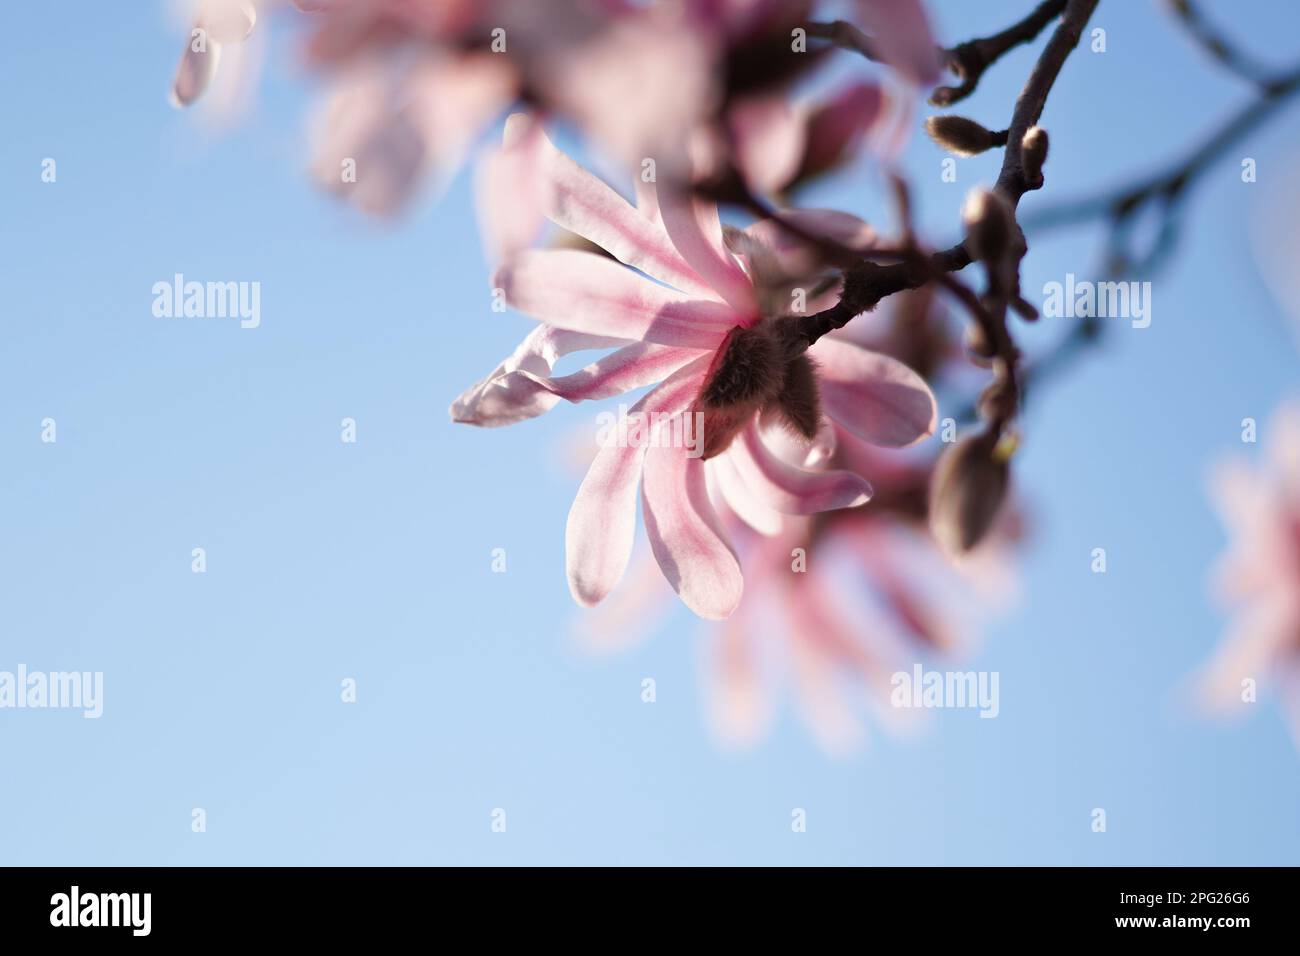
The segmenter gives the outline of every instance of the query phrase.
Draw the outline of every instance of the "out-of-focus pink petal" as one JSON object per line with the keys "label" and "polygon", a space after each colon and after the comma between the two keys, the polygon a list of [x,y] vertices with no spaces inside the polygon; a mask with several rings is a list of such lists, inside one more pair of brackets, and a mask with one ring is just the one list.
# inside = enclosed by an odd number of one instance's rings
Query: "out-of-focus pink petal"
{"label": "out-of-focus pink petal", "polygon": [[689,191],[677,188],[660,188],[658,192],[659,211],[667,233],[683,258],[742,318],[743,324],[751,324],[758,319],[756,298],[752,282],[725,246],[721,225],[715,205],[699,198]]}
{"label": "out-of-focus pink petal", "polygon": [[909,532],[898,526],[891,535],[883,530],[854,533],[843,531],[838,537],[857,560],[858,567],[896,623],[906,634],[939,651],[951,652],[959,646],[962,627],[950,609],[958,602],[943,599],[941,595],[927,594],[921,584],[923,580],[944,580],[944,590],[953,587],[952,574],[945,576],[939,561],[927,560],[916,554],[909,555],[901,537]]}
{"label": "out-of-focus pink petal", "polygon": [[237,43],[247,39],[255,25],[257,17],[256,9],[251,0],[201,0],[195,22],[208,31],[209,38],[222,43]]}
{"label": "out-of-focus pink petal", "polygon": [[[576,601],[583,606],[592,606],[606,597],[618,582],[626,569],[635,535],[637,484],[641,477],[646,448],[643,442],[619,443],[612,433],[595,458],[578,492],[570,512],[566,528],[566,571],[571,591]],[[679,370],[637,402],[629,412],[629,416],[675,415],[685,410],[698,392],[709,361],[704,357]]]}
{"label": "out-of-focus pink petal", "polygon": [[[773,694],[764,670],[761,650],[764,642],[781,631],[780,588],[774,577],[778,561],[756,560],[747,572],[747,592],[735,614],[712,630],[711,639],[705,644],[702,673],[707,686],[708,716],[711,730],[725,746],[746,747],[756,744],[770,724],[774,713]],[[771,541],[763,550],[779,550],[781,556],[788,553],[783,542]],[[782,567],[787,558],[779,556]]]}
{"label": "out-of-focus pink petal", "polygon": [[821,603],[815,590],[802,585],[787,588],[785,610],[790,625],[785,634],[800,714],[820,745],[831,755],[842,756],[855,751],[864,741],[865,730],[861,721],[853,712],[837,679],[836,665],[842,662],[839,644],[851,644],[852,638],[842,633],[842,625]]}
{"label": "out-of-focus pink petal", "polygon": [[785,514],[810,514],[862,505],[870,499],[872,491],[868,482],[856,473],[839,470],[806,470],[781,459],[764,443],[756,423],[751,423],[729,449],[734,464],[746,487],[767,506]]}
{"label": "out-of-focus pink petal", "polygon": [[1264,600],[1256,603],[1234,621],[1229,633],[1200,677],[1199,686],[1201,702],[1208,709],[1223,712],[1244,710],[1241,694],[1243,680],[1250,679],[1261,685],[1267,682],[1273,668],[1279,661],[1279,655],[1294,638],[1297,621],[1295,603],[1283,600]]}
{"label": "out-of-focus pink petal", "polygon": [[647,450],[643,486],[643,511],[647,534],[656,558],[666,578],[688,608],[701,617],[720,620],[730,616],[741,600],[743,582],[739,562],[728,541],[708,495],[704,459],[688,456],[687,449],[667,443],[655,443]]}
{"label": "out-of-focus pink petal", "polygon": [[575,635],[585,648],[595,653],[606,654],[624,651],[642,642],[653,630],[658,620],[672,604],[673,595],[648,547],[637,545],[634,550],[626,575],[609,596],[596,607],[584,609],[580,614],[575,629]]}
{"label": "out-of-focus pink petal", "polygon": [[493,278],[494,286],[503,290],[509,306],[562,328],[686,348],[715,349],[728,330],[739,323],[733,311],[723,303],[686,297],[656,284],[609,259],[591,253],[569,250],[525,251],[501,267]]}
{"label": "out-of-focus pink petal", "polygon": [[514,94],[516,79],[506,58],[489,52],[427,59],[417,64],[407,82],[407,91],[410,97],[408,109],[428,145],[434,165],[434,174],[445,179],[460,164],[469,145],[506,106]]}
{"label": "out-of-focus pink petal", "polygon": [[845,87],[824,104],[814,109],[807,121],[805,151],[799,169],[800,176],[813,176],[835,167],[848,160],[858,149],[877,120],[883,107],[884,97],[880,87],[872,83],[862,82]]}
{"label": "out-of-focus pink petal", "polygon": [[896,162],[912,136],[912,129],[916,122],[916,97],[910,95],[911,90],[899,89],[899,83],[886,85],[885,96],[885,106],[881,113],[879,122],[872,128],[870,138],[872,149],[880,160],[886,162]]}
{"label": "out-of-focus pink petal", "polygon": [[918,374],[892,357],[861,348],[848,342],[824,336],[808,351],[817,363],[823,404],[827,413],[851,432],[874,444],[890,447],[905,447],[933,434],[937,421],[937,406],[931,389]]}
{"label": "out-of-focus pink petal", "polygon": [[1274,413],[1269,423],[1268,434],[1270,449],[1270,464],[1281,486],[1283,498],[1300,511],[1300,399],[1292,398],[1282,403]]}
{"label": "out-of-focus pink petal", "polygon": [[478,165],[475,182],[480,228],[489,261],[499,262],[529,247],[537,237],[546,213],[545,185],[538,173],[543,165],[547,143],[540,121],[527,114],[515,114],[507,119],[501,146],[486,153]]}
{"label": "out-of-focus pink petal", "polygon": [[[556,148],[542,131],[536,165],[527,171],[527,176],[540,185],[544,214],[561,227],[596,244],[622,262],[682,291],[706,298],[717,298],[716,293],[682,258],[657,220],[657,200],[654,204],[655,213],[649,216],[631,207],[623,197]],[[646,197],[653,197],[653,183],[648,183]],[[636,180],[639,188],[643,180],[638,174]]]}
{"label": "out-of-focus pink petal", "polygon": [[1224,523],[1234,529],[1246,530],[1255,527],[1268,516],[1268,494],[1246,461],[1240,458],[1230,458],[1221,461],[1212,468],[1208,482],[1210,495]]}
{"label": "out-of-focus pink petal", "polygon": [[[728,243],[736,251],[745,254],[755,283],[776,287],[795,280],[810,278],[825,266],[820,252],[795,235],[789,227],[858,250],[867,251],[877,243],[877,235],[870,225],[852,214],[826,209],[791,209],[779,211],[776,219],[761,220],[746,228],[741,236],[729,232]],[[747,241],[736,241],[742,237]]]}
{"label": "out-of-focus pink petal", "polygon": [[362,63],[345,72],[315,120],[312,173],[325,188],[347,198],[369,214],[393,215],[411,202],[426,178],[432,179],[435,191],[442,188],[462,159],[468,146],[513,94],[513,79],[505,59],[488,53],[447,57],[429,57],[403,69],[372,62]]}
{"label": "out-of-focus pink petal", "polygon": [[355,73],[345,79],[325,101],[314,123],[312,174],[322,187],[347,199],[370,215],[392,216],[412,200],[431,161],[422,132],[407,113],[393,109],[392,100],[396,94],[388,82],[377,73]]}
{"label": "out-of-focus pink petal", "polygon": [[547,89],[550,101],[588,130],[605,149],[630,168],[638,168],[644,159],[656,159],[660,180],[681,173],[681,146],[698,123],[715,109],[718,91],[712,69],[717,39],[710,31],[683,29],[684,23],[664,6],[621,17],[577,47],[564,45],[539,65],[538,71],[548,78]]}
{"label": "out-of-focus pink petal", "polygon": [[[201,96],[208,87],[216,71],[220,56],[220,44],[210,38],[200,44],[192,35],[187,40],[185,48],[179,61],[171,92],[171,102],[178,107],[184,107],[189,105]],[[201,51],[194,50],[196,45],[203,46]]]}
{"label": "out-of-focus pink petal", "polygon": [[574,403],[610,397],[666,379],[670,374],[701,355],[701,351],[635,342],[611,353],[571,375],[552,378],[526,370],[515,370],[499,376],[475,389],[470,402],[460,400],[452,406],[453,421],[490,427],[511,424],[546,413],[561,399]]}
{"label": "out-of-focus pink petal", "polygon": [[806,126],[783,94],[752,96],[731,105],[727,117],[737,163],[751,187],[762,192],[774,193],[780,190],[792,180],[804,155]]}
{"label": "out-of-focus pink petal", "polygon": [[854,0],[854,8],[857,20],[870,36],[884,61],[917,86],[931,86],[938,81],[940,74],[940,55],[922,3],[918,0]]}

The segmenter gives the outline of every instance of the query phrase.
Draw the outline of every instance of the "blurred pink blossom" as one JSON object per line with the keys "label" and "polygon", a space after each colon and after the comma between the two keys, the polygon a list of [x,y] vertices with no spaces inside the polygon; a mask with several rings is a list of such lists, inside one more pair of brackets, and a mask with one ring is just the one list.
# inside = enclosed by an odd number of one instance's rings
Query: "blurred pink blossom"
{"label": "blurred pink blossom", "polygon": [[[681,177],[685,169],[704,179],[739,174],[753,191],[776,195],[847,160],[869,139],[890,151],[900,143],[898,116],[910,114],[912,95],[895,95],[873,81],[857,80],[813,101],[795,102],[795,83],[824,60],[828,47],[797,48],[792,36],[814,14],[813,0],[689,0],[679,3],[645,3],[629,0],[293,0],[309,27],[305,59],[328,76],[331,89],[313,124],[311,171],[324,187],[373,214],[390,215],[408,206],[426,183],[442,187],[459,167],[469,146],[504,112],[518,102],[577,125],[587,143],[633,172],[654,155],[662,181]],[[193,29],[172,88],[177,105],[193,103],[209,87],[225,48],[241,43],[253,29],[259,10],[276,5],[274,0],[198,0]],[[934,48],[926,17],[915,0],[859,0],[851,8],[860,23],[871,28],[887,62],[909,83],[927,82]]]}
{"label": "blurred pink blossom", "polygon": [[1280,406],[1266,434],[1267,456],[1256,468],[1237,458],[1223,461],[1212,474],[1211,492],[1230,535],[1231,547],[1216,570],[1215,590],[1220,599],[1236,609],[1229,631],[1200,678],[1200,688],[1203,705],[1218,713],[1240,712],[1246,680],[1261,685],[1271,681],[1277,683],[1293,735],[1300,746],[1300,400],[1293,400]]}

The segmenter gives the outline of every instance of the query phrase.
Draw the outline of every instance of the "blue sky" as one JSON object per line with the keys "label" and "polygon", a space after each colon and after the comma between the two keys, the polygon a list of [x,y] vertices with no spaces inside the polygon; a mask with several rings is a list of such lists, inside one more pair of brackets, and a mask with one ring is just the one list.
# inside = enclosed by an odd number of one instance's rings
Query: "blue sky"
{"label": "blue sky", "polygon": [[[899,743],[882,737],[853,759],[827,758],[787,710],[764,745],[744,755],[719,751],[704,732],[697,667],[704,630],[680,608],[646,645],[619,658],[588,659],[569,640],[574,613],[563,576],[563,525],[578,480],[558,451],[589,412],[571,409],[501,433],[451,426],[447,403],[511,349],[530,321],[492,312],[466,177],[392,229],[364,223],[316,191],[304,176],[302,119],[315,91],[290,65],[291,33],[276,23],[258,106],[244,124],[216,139],[165,102],[180,37],[157,3],[125,5],[19,4],[0,43],[0,113],[5,119],[0,267],[6,331],[0,370],[0,669],[104,671],[104,717],[92,721],[70,711],[0,710],[0,863],[159,864],[307,863],[1284,864],[1300,857],[1300,762],[1270,702],[1241,724],[1209,725],[1181,712],[1176,690],[1213,649],[1225,621],[1203,587],[1225,538],[1202,493],[1207,463],[1239,446],[1239,423],[1300,390],[1295,342],[1252,262],[1247,233],[1270,201],[1295,193],[1296,115],[1283,116],[1240,150],[1258,161],[1259,182],[1242,184],[1235,158],[1218,165],[1197,192],[1179,256],[1156,280],[1151,328],[1114,327],[1104,347],[1036,394],[1019,475],[1036,517],[1019,608],[995,627],[969,666],[1001,673],[1001,716],[941,713],[925,736]],[[1082,49],[1069,61],[1043,118],[1053,137],[1045,192],[1026,198],[1025,211],[1155,167],[1249,92],[1199,57],[1155,3],[1104,2],[1094,23],[1108,30],[1105,54]],[[174,275],[262,282],[262,327],[153,318],[151,286]],[[996,155],[962,162],[955,185],[939,179],[940,152],[919,136],[906,153],[922,222],[936,242],[951,237],[964,191],[996,177]],[[1100,234],[1086,229],[1032,240],[1023,282],[1030,291],[1093,267]],[[991,72],[961,111],[999,126],[1033,60],[1020,49]],[[932,3],[944,39],[953,42],[1005,26],[1029,3]],[[1296,53],[1300,9],[1252,1],[1251,48],[1283,64]],[[884,204],[871,176],[857,169],[823,186],[813,198],[877,219]],[[1107,548],[1108,574],[1089,572],[1092,548]],[[358,703],[339,703],[340,680],[358,681]],[[207,549],[208,573],[190,573],[192,548]],[[358,442],[339,442],[342,418],[358,421]],[[509,572],[492,574],[491,549],[506,548]],[[655,677],[658,703],[641,703],[640,681]],[[1107,833],[1089,829],[1092,807],[1107,809]],[[793,807],[808,811],[807,833],[790,832]],[[57,159],[57,183],[40,182],[43,158]],[[58,443],[39,441],[44,418],[57,420]],[[495,807],[508,811],[507,833],[490,832]],[[207,833],[190,831],[194,807],[207,810]]]}

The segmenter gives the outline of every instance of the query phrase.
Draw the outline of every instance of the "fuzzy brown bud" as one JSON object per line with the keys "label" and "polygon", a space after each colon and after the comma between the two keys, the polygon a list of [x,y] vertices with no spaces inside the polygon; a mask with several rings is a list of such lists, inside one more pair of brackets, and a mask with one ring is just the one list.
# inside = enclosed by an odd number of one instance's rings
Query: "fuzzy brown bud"
{"label": "fuzzy brown bud", "polygon": [[943,454],[936,465],[930,487],[929,507],[931,532],[949,554],[960,555],[970,551],[983,540],[992,526],[1004,500],[1009,482],[1008,451],[996,432],[986,431],[962,440]]}
{"label": "fuzzy brown bud", "polygon": [[966,246],[973,259],[990,265],[999,264],[1007,255],[1017,228],[1010,204],[998,193],[984,189],[976,189],[969,194],[962,210],[963,221],[966,227]]}
{"label": "fuzzy brown bud", "polygon": [[964,156],[973,156],[1005,143],[1005,135],[1000,136],[977,122],[968,118],[956,115],[936,115],[928,118],[925,123],[925,130],[939,146],[957,155]]}
{"label": "fuzzy brown bud", "polygon": [[1026,185],[1031,189],[1041,188],[1043,184],[1043,168],[1048,154],[1049,140],[1046,131],[1035,125],[1024,134],[1021,144],[1021,160]]}

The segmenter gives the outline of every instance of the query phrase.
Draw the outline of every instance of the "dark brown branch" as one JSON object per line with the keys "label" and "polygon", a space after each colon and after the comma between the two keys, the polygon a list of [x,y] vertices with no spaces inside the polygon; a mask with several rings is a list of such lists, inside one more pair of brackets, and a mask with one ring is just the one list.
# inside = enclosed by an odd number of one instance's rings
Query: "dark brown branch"
{"label": "dark brown branch", "polygon": [[[994,35],[965,42],[951,49],[939,49],[946,68],[962,82],[959,87],[941,87],[935,90],[931,98],[932,105],[946,106],[964,99],[974,91],[983,73],[994,63],[1014,47],[1031,41],[1066,8],[1066,0],[1044,0],[1024,19]],[[829,22],[811,22],[806,27],[809,37],[828,41],[838,47],[856,53],[873,62],[879,62],[881,58],[872,38],[851,22],[838,20]]]}
{"label": "dark brown branch", "polygon": [[949,106],[964,99],[974,92],[984,72],[1009,51],[1019,45],[1030,42],[1053,20],[1060,16],[1066,8],[1066,0],[1044,0],[1023,20],[992,36],[968,41],[946,52],[945,58],[946,66],[961,82],[957,87],[939,87],[933,93],[929,102],[936,106]]}
{"label": "dark brown branch", "polygon": [[[963,242],[948,249],[922,258],[911,257],[902,261],[885,265],[863,262],[846,269],[841,301],[824,312],[798,317],[803,337],[810,345],[827,332],[842,327],[855,316],[874,307],[882,299],[901,290],[917,288],[946,274],[965,268],[972,260]],[[1009,129],[1010,133],[997,186],[1013,207],[1030,187],[1025,179],[1021,156],[1021,140],[1024,134],[1041,116],[1048,94],[1067,57],[1077,44],[1098,0],[1069,0],[1064,17],[1039,59],[1016,103]],[[1000,339],[1002,335],[994,334],[990,340]]]}

